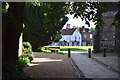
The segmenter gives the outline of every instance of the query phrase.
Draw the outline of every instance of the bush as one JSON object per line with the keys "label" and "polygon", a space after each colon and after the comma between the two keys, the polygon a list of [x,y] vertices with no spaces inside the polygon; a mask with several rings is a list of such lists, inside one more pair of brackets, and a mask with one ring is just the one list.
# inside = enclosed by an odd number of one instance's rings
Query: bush
{"label": "bush", "polygon": [[33,60],[32,53],[33,53],[31,44],[28,42],[23,42],[22,49],[22,55],[19,56],[18,60],[20,64],[21,67],[24,68],[28,66],[29,66],[30,62]]}
{"label": "bush", "polygon": [[44,47],[40,47],[39,46],[38,51],[43,52],[47,51],[46,50],[46,48]]}
{"label": "bush", "polygon": [[20,64],[21,67],[24,68],[28,66],[29,66],[30,62],[30,59],[27,57],[23,57],[23,55],[22,55],[20,56],[19,56],[18,60]]}
{"label": "bush", "polygon": [[42,47],[39,47],[38,50],[40,52],[42,52]]}
{"label": "bush", "polygon": [[30,63],[33,59],[33,58],[31,54],[23,54],[22,53],[21,58],[25,58],[28,57],[30,61]]}
{"label": "bush", "polygon": [[30,43],[28,42],[24,42],[22,43],[25,48],[29,48],[32,49],[32,47]]}
{"label": "bush", "polygon": [[28,42],[23,42],[23,48],[22,46],[23,55],[22,53],[21,57],[24,58],[28,57],[30,60],[31,62],[33,60],[32,53],[33,53],[31,44]]}
{"label": "bush", "polygon": [[23,45],[22,49],[23,53],[24,54],[32,54],[33,53],[31,44],[28,42],[23,42],[22,46]]}
{"label": "bush", "polygon": [[[9,62],[5,62],[7,63],[3,63],[2,66],[3,67],[2,72],[3,70],[2,76],[2,80],[12,80],[16,79],[20,80],[18,79],[23,80],[28,80],[26,79],[30,80],[27,78],[31,78],[30,77],[28,74],[24,73],[25,72],[21,70],[19,66],[20,66],[20,65],[13,63],[9,64]],[[20,60],[19,59],[19,61],[20,61]],[[22,66],[22,68],[23,68],[23,67]]]}

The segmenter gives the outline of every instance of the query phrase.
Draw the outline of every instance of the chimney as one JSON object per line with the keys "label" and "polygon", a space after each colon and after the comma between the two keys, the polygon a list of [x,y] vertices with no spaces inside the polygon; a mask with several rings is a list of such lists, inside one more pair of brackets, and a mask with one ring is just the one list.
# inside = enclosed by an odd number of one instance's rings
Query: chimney
{"label": "chimney", "polygon": [[66,29],[69,29],[70,28],[70,24],[67,24]]}
{"label": "chimney", "polygon": [[82,31],[85,32],[86,32],[85,29],[84,25],[83,27],[82,25]]}

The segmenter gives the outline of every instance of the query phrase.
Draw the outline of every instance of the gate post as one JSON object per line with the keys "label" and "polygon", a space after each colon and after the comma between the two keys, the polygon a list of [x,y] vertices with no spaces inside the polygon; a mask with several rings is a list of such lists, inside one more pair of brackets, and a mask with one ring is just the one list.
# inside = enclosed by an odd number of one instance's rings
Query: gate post
{"label": "gate post", "polygon": [[103,53],[103,57],[106,57],[106,49],[104,47]]}
{"label": "gate post", "polygon": [[91,48],[89,48],[88,51],[88,57],[91,58]]}
{"label": "gate post", "polygon": [[71,55],[70,52],[70,48],[68,48],[68,59]]}

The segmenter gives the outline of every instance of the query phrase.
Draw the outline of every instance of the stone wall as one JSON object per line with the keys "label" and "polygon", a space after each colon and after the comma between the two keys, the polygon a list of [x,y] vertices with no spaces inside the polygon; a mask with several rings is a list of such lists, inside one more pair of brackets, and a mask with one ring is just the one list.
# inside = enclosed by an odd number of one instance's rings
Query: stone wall
{"label": "stone wall", "polygon": [[102,19],[103,17],[104,25],[97,28],[96,29],[95,35],[94,38],[94,51],[97,52],[101,52],[104,50],[102,49],[107,49],[108,52],[114,52],[115,50],[115,35],[116,37],[115,31],[116,27],[112,25],[113,21],[114,21],[116,12],[107,12],[109,13],[104,13]]}

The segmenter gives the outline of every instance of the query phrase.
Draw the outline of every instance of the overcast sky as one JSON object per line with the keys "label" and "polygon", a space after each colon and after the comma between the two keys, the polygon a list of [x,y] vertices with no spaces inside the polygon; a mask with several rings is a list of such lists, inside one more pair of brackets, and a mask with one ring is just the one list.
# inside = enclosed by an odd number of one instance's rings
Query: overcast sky
{"label": "overcast sky", "polygon": [[[69,19],[64,26],[63,29],[65,29],[67,24],[70,24],[70,28],[72,28],[74,26],[85,26],[87,28],[91,28],[87,26],[89,25],[86,25],[84,20],[83,22],[80,17],[78,18],[74,18],[73,20],[73,15],[68,14],[67,16]],[[92,27],[95,28],[95,26],[93,22],[91,22],[90,25]]]}

